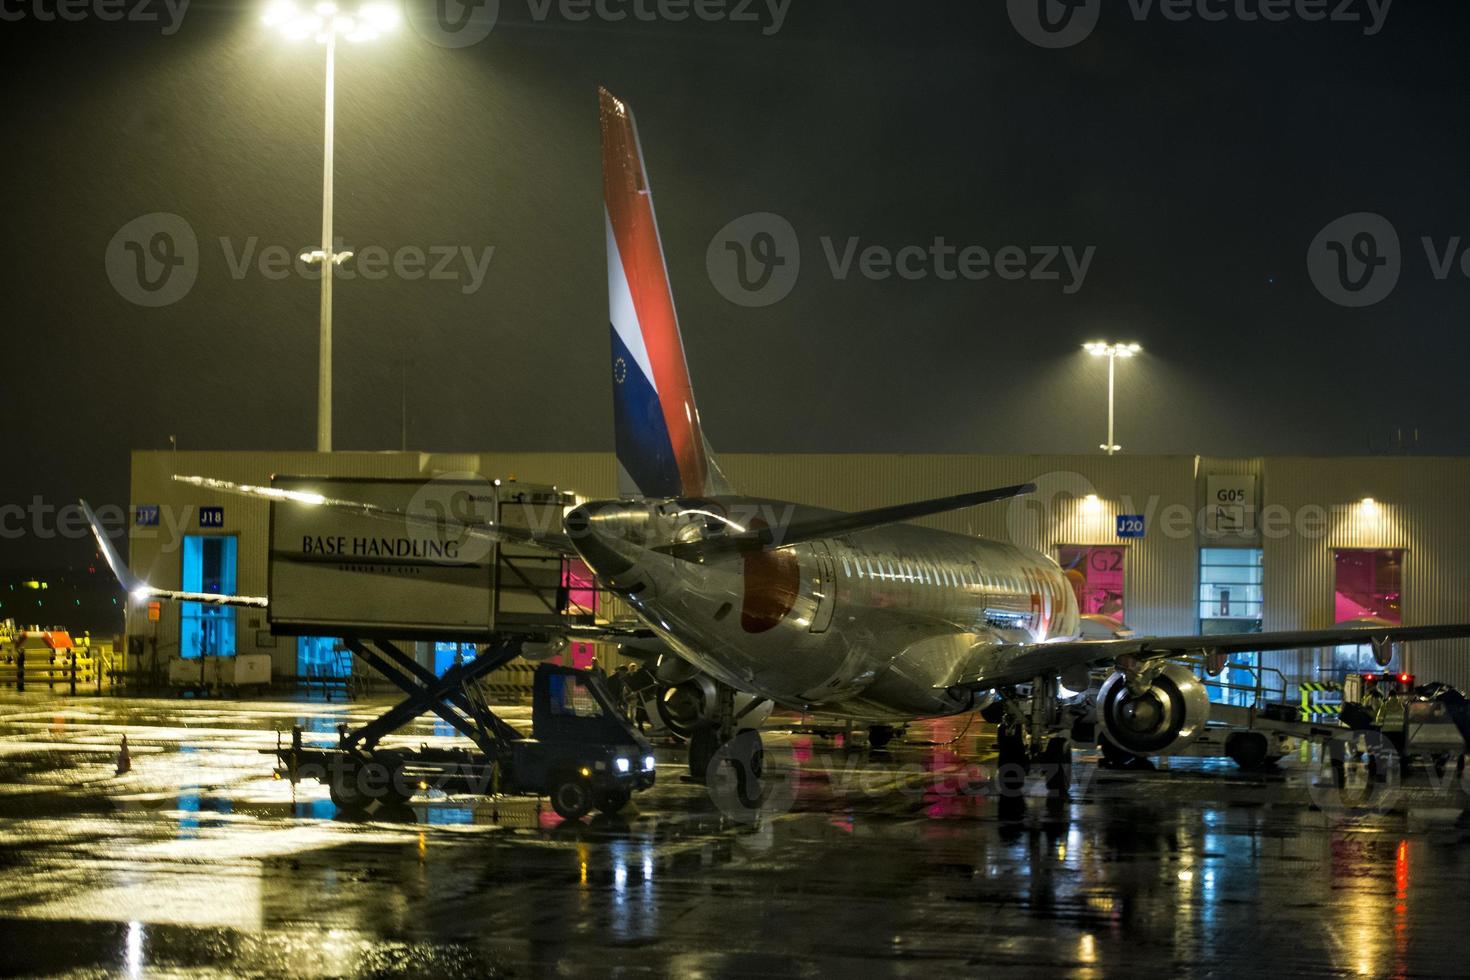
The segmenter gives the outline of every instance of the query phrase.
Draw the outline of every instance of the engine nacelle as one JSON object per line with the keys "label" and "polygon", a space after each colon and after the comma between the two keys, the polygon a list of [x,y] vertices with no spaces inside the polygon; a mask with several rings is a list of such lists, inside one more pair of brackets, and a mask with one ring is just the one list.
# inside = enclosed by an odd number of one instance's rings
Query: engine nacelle
{"label": "engine nacelle", "polygon": [[1210,702],[1204,684],[1192,670],[1177,664],[1170,664],[1154,677],[1148,690],[1137,696],[1129,689],[1123,671],[1115,672],[1103,682],[1098,695],[1097,706],[1098,720],[1108,738],[1120,748],[1140,756],[1168,754],[1188,744],[1202,731],[1210,716]]}
{"label": "engine nacelle", "polygon": [[687,738],[700,723],[712,720],[718,707],[718,688],[714,680],[703,674],[698,674],[681,683],[667,686],[662,689],[650,719],[659,721],[664,728],[676,735]]}
{"label": "engine nacelle", "polygon": [[[671,656],[666,656],[654,667],[640,666],[633,669],[620,681],[633,698],[654,736],[669,734],[686,739],[702,724],[715,722],[719,711],[719,686],[713,679]],[[771,715],[774,704],[755,695],[736,691],[733,706],[738,729],[758,729]]]}

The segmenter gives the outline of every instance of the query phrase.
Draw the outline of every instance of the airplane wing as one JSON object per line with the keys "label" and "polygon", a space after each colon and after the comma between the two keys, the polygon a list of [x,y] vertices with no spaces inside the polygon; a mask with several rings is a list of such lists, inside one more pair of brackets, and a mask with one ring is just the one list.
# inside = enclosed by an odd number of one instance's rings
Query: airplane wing
{"label": "airplane wing", "polygon": [[242,596],[201,593],[162,589],[150,585],[133,574],[116,550],[93,510],[83,499],[80,503],[104,558],[115,577],[134,600],[141,601],[156,599],[202,603],[206,604],[263,608],[269,604],[265,597]]}
{"label": "airplane wing", "polygon": [[1034,492],[1037,486],[1030,483],[881,508],[849,514],[843,514],[776,527],[756,528],[736,534],[725,534],[699,541],[675,544],[655,549],[687,561],[695,562],[740,553],[780,548],[812,540],[835,537],[877,527],[1012,498]]}
{"label": "airplane wing", "polygon": [[462,521],[425,512],[396,509],[359,501],[328,497],[316,493],[272,487],[254,486],[206,477],[174,474],[174,481],[233,495],[330,510],[340,513],[420,528],[425,528],[448,534],[464,534],[484,540],[531,545],[574,556],[576,552],[559,523],[555,528],[537,529],[501,524],[491,521]]}
{"label": "airplane wing", "polygon": [[945,687],[970,687],[982,690],[1031,681],[1037,677],[1079,666],[1126,666],[1144,661],[1197,654],[1223,654],[1297,649],[1341,645],[1373,645],[1376,651],[1386,650],[1387,645],[1400,642],[1470,637],[1470,624],[1409,627],[1395,626],[1343,626],[1324,629],[1231,634],[1060,641],[1034,644],[1004,644],[975,650]]}

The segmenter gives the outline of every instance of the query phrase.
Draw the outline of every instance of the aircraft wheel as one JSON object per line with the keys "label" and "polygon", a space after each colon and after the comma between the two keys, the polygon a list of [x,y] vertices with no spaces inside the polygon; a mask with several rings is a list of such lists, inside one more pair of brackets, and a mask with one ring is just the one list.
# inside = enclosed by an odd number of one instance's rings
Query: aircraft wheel
{"label": "aircraft wheel", "polygon": [[764,775],[764,750],[763,741],[759,731],[752,729],[745,729],[740,731],[730,745],[732,760],[745,766],[750,775],[758,779]]}
{"label": "aircraft wheel", "polygon": [[1019,766],[1023,772],[1029,772],[1031,760],[1027,751],[1025,734],[1020,726],[1004,725],[1000,728],[997,737],[998,765],[1003,768],[1009,766]]}
{"label": "aircraft wheel", "polygon": [[558,777],[553,783],[550,794],[551,803],[555,812],[566,821],[578,821],[592,809],[596,801],[590,779],[575,772],[568,772]]}
{"label": "aircraft wheel", "polygon": [[764,751],[763,742],[758,731],[747,729],[739,732],[724,748],[724,754],[735,772],[737,792],[741,803],[747,807],[754,807],[759,805],[763,790],[761,781],[764,771]]}
{"label": "aircraft wheel", "polygon": [[1103,758],[1103,763],[1106,768],[1130,771],[1152,771],[1155,767],[1147,757],[1137,755],[1118,746],[1104,733],[1099,739],[1099,745]]}
{"label": "aircraft wheel", "polygon": [[895,737],[897,733],[893,726],[885,725],[872,725],[869,729],[869,744],[872,749],[881,751],[887,747]]}
{"label": "aircraft wheel", "polygon": [[703,725],[691,732],[688,745],[688,757],[689,775],[695,782],[705,783],[709,769],[719,750],[718,732],[713,726]]}
{"label": "aircraft wheel", "polygon": [[1259,732],[1234,732],[1227,737],[1225,744],[1225,752],[1242,771],[1258,771],[1266,766],[1270,748],[1268,738]]}
{"label": "aircraft wheel", "polygon": [[597,797],[596,808],[604,814],[613,815],[623,810],[628,804],[632,797],[632,791],[627,789],[617,789],[604,792]]}
{"label": "aircraft wheel", "polygon": [[1049,795],[1065,797],[1070,791],[1072,772],[1072,748],[1069,740],[1063,737],[1050,738],[1039,760],[1046,774],[1047,786]]}

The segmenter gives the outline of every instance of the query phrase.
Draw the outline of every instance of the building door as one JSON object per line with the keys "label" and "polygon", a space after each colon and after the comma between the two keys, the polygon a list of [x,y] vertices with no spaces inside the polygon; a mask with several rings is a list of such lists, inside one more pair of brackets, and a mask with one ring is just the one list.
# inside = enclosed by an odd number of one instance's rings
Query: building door
{"label": "building door", "polygon": [[[1200,634],[1205,635],[1252,633],[1261,632],[1263,627],[1264,595],[1263,550],[1258,548],[1202,548],[1200,552],[1199,599]],[[1260,653],[1248,652],[1231,654],[1220,683],[1206,685],[1211,699],[1219,702],[1249,706],[1255,701],[1253,692],[1245,689],[1256,686],[1260,661]]]}
{"label": "building door", "polygon": [[[1387,625],[1403,625],[1402,598],[1404,551],[1394,549],[1340,549],[1334,551],[1335,578],[1334,595],[1334,619],[1335,623],[1372,622]],[[1332,674],[1339,679],[1350,673],[1383,671],[1373,658],[1371,645],[1340,645],[1333,650]],[[1390,663],[1389,670],[1403,666]]]}
{"label": "building door", "polygon": [[[186,535],[183,543],[181,589],[187,592],[233,595],[237,586],[237,537],[230,535]],[[179,650],[183,658],[194,658],[204,656],[233,656],[236,651],[236,620],[234,607],[192,602],[181,603]]]}
{"label": "building door", "polygon": [[351,653],[346,651],[340,639],[328,637],[299,637],[298,642],[298,677],[304,679],[339,679],[350,676],[352,671]]}
{"label": "building door", "polygon": [[1106,615],[1120,623],[1125,623],[1126,546],[1060,545],[1057,550],[1058,562],[1074,590],[1080,615]]}

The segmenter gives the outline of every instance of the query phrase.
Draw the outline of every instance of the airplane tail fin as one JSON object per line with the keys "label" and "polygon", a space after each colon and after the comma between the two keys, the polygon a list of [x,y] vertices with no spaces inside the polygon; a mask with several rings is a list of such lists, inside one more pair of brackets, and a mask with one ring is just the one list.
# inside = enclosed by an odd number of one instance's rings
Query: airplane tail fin
{"label": "airplane tail fin", "polygon": [[650,497],[694,497],[732,493],[704,437],[690,379],[636,124],[629,106],[605,89],[599,90],[612,352],[614,411],[620,494]]}

